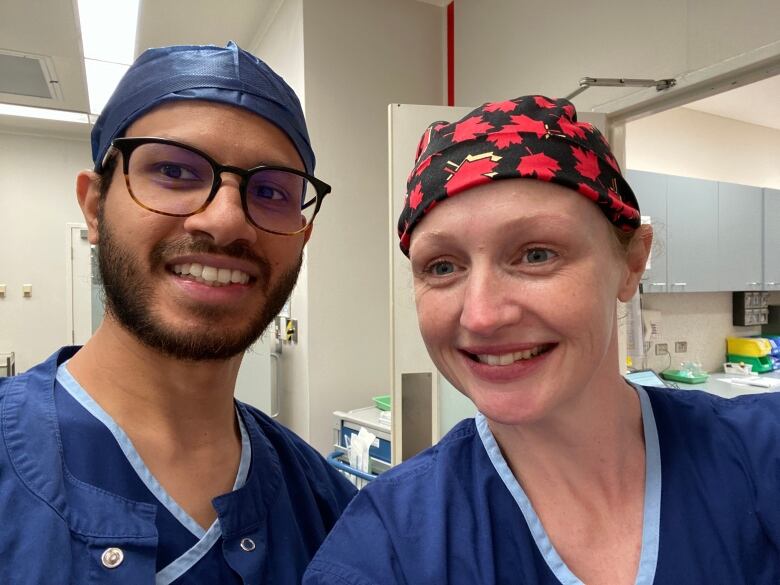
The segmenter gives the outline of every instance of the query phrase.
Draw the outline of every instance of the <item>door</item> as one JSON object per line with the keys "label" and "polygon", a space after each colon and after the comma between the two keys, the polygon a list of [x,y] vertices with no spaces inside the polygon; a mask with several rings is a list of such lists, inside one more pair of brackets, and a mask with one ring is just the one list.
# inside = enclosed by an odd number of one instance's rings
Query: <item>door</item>
{"label": "door", "polygon": [[70,345],[82,345],[88,340],[92,333],[92,290],[91,247],[87,237],[86,225],[76,224],[68,224],[67,228],[68,240],[68,260],[67,264],[68,280],[67,293],[68,328],[66,335],[66,343]]}
{"label": "door", "polygon": [[235,390],[235,397],[239,400],[255,407],[272,417],[278,417],[279,404],[278,389],[279,389],[278,368],[276,362],[276,354],[271,351],[272,323],[267,332],[249,349],[245,352],[238,375]]}
{"label": "door", "polygon": [[398,104],[390,104],[389,110],[390,162],[390,220],[389,233],[392,256],[390,280],[391,286],[391,354],[392,422],[392,457],[394,465],[402,460],[403,425],[402,374],[431,373],[432,442],[436,441],[460,419],[474,415],[476,408],[441,376],[430,359],[419,331],[417,320],[409,261],[399,249],[396,224],[404,203],[407,177],[414,164],[414,157],[418,143],[424,131],[430,123],[441,120],[454,121],[464,116],[474,108],[466,107],[426,106]]}

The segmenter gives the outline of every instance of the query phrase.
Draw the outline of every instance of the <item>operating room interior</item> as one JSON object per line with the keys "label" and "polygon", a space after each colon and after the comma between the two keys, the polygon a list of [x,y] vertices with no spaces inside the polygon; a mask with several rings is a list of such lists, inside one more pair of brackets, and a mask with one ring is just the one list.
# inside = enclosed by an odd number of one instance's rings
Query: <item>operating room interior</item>
{"label": "operating room interior", "polygon": [[[298,283],[281,314],[244,358],[235,395],[286,424],[325,456],[341,445],[346,430],[365,426],[384,441],[383,461],[390,467],[432,444],[476,408],[439,374],[425,351],[417,326],[410,272],[399,251],[395,227],[417,140],[428,121],[457,118],[479,104],[530,94],[570,98],[582,116],[604,130],[622,167],[640,183],[683,177],[713,186],[736,185],[747,195],[730,216],[716,198],[706,221],[689,211],[688,235],[701,232],[700,245],[682,246],[671,222],[643,210],[659,236],[636,302],[619,306],[622,371],[700,371],[710,377],[699,385],[665,379],[683,392],[688,386],[718,391],[729,355],[727,338],[748,339],[780,332],[780,204],[780,114],[780,2],[707,0],[542,3],[510,0],[244,0],[218,3],[209,0],[127,1],[128,16],[116,15],[99,33],[109,52],[99,54],[100,38],[86,43],[88,0],[3,0],[0,10],[0,375],[21,374],[62,346],[84,344],[103,316],[100,281],[75,194],[75,174],[91,165],[90,130],[116,78],[144,48],[174,44],[226,44],[230,39],[270,64],[300,95],[317,159],[317,175],[334,187],[315,222]],[[756,308],[739,315],[735,305],[748,297]],[[668,215],[676,204],[670,193],[663,204]]]}

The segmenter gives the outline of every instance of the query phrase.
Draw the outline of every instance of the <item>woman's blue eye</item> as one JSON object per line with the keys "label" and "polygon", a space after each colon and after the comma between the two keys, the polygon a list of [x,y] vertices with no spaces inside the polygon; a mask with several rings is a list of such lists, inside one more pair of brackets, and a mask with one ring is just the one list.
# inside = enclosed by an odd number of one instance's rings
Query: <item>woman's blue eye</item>
{"label": "woman's blue eye", "polygon": [[442,261],[436,263],[431,266],[430,271],[434,276],[446,276],[453,273],[455,269],[453,264],[450,262]]}
{"label": "woman's blue eye", "polygon": [[555,253],[550,250],[538,248],[529,250],[525,254],[524,259],[529,263],[534,264],[546,262],[552,259]]}

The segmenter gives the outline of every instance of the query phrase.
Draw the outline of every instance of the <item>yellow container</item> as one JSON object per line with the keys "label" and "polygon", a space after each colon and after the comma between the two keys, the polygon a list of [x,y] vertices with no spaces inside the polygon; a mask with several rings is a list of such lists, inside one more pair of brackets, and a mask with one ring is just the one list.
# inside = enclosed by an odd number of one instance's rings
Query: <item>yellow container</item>
{"label": "yellow container", "polygon": [[760,357],[770,355],[771,351],[771,344],[767,339],[759,338],[751,338],[729,337],[727,340],[727,353],[753,357]]}

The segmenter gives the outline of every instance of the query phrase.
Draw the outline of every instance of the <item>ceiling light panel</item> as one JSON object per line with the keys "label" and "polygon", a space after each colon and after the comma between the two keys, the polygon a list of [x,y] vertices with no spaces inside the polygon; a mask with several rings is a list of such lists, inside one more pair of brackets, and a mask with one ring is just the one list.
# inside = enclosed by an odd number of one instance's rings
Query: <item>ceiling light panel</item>
{"label": "ceiling light panel", "polygon": [[86,113],[70,112],[66,111],[5,104],[0,104],[0,115],[34,118],[82,123],[89,123],[89,119]]}
{"label": "ceiling light panel", "polygon": [[78,0],[79,17],[80,21],[84,58],[124,64],[129,65],[133,60],[134,56],[139,0],[108,1],[104,0]]}

